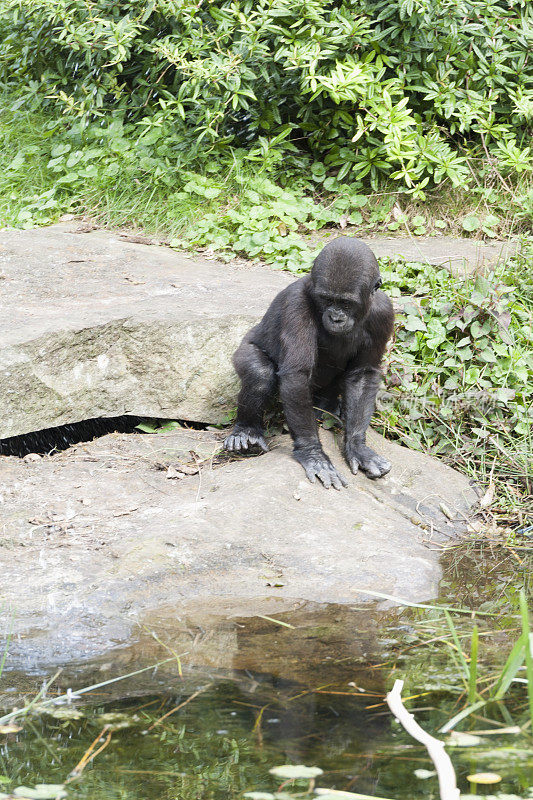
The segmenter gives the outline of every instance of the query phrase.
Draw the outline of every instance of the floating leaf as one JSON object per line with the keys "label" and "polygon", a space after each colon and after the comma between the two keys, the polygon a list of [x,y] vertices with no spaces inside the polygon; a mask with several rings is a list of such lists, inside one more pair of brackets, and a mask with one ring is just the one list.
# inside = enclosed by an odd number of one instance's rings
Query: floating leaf
{"label": "floating leaf", "polygon": [[243,795],[244,798],[249,798],[249,800],[274,800],[275,796],[271,793],[265,792],[248,792]]}
{"label": "floating leaf", "polygon": [[6,734],[17,733],[21,731],[23,728],[13,723],[10,724],[0,725],[0,734]]}
{"label": "floating leaf", "polygon": [[139,721],[139,717],[120,712],[110,712],[99,715],[97,718],[99,724],[108,726],[112,730],[118,730],[124,728],[130,727]]}
{"label": "floating leaf", "polygon": [[317,767],[308,767],[304,765],[283,765],[269,769],[270,774],[274,775],[283,779],[295,779],[312,779],[324,773],[323,770]]}
{"label": "floating leaf", "polygon": [[66,706],[64,707],[60,707],[48,709],[46,713],[47,713],[54,718],[58,719],[69,720],[74,720],[79,719],[84,717],[85,715],[82,711],[74,707],[70,706]]}
{"label": "floating leaf", "polygon": [[485,740],[473,734],[457,731],[452,731],[447,741],[448,745],[460,747],[467,747],[478,746],[484,743]]}
{"label": "floating leaf", "polygon": [[64,788],[64,784],[36,784],[34,789],[28,787],[22,786],[15,788],[12,793],[13,796],[22,800],[60,800],[68,796]]}
{"label": "floating leaf", "polygon": [[417,769],[414,771],[414,775],[418,778],[423,780],[428,779],[435,776],[437,774],[435,771],[424,769]]}
{"label": "floating leaf", "polygon": [[487,773],[480,773],[472,774],[467,776],[467,780],[472,783],[484,785],[487,785],[499,783],[502,779],[502,778],[499,774],[495,773],[485,772]]}
{"label": "floating leaf", "polygon": [[[316,789],[314,793],[321,797],[321,800],[343,800],[344,797],[347,800],[392,800],[389,798],[377,797],[373,795],[354,793],[341,790],[327,789]],[[275,795],[277,799],[280,795]]]}

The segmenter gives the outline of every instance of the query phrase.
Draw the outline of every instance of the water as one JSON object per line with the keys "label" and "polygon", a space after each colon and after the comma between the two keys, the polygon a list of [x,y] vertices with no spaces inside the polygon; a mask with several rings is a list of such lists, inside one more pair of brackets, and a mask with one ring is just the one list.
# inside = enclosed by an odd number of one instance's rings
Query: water
{"label": "water", "polygon": [[[394,610],[307,606],[276,618],[294,627],[283,626],[264,618],[201,620],[178,632],[171,630],[165,610],[148,622],[136,641],[96,663],[68,666],[52,685],[50,695],[131,671],[169,655],[168,647],[183,654],[181,678],[176,660],[141,675],[103,687],[82,701],[57,706],[21,721],[22,731],[0,735],[0,791],[44,783],[63,784],[100,733],[103,749],[67,787],[69,797],[96,800],[227,800],[247,791],[274,791],[281,781],[268,774],[271,767],[286,763],[316,765],[325,770],[317,785],[399,800],[438,798],[436,779],[416,777],[415,770],[433,770],[426,752],[391,717],[383,697],[397,676],[406,681],[404,696],[416,696],[406,703],[421,725],[433,734],[462,707],[460,669],[451,655],[450,634],[440,613],[412,609]],[[479,621],[482,646],[481,679],[496,673],[517,636],[516,592],[528,577],[528,566],[512,560],[453,558],[448,566],[443,600],[497,614]],[[493,771],[503,778],[497,786],[477,787],[480,796],[503,792],[527,798],[527,788],[533,784],[533,741],[526,734],[480,734],[478,746],[449,748],[462,792],[469,792],[468,774]],[[505,704],[484,710],[458,726],[460,730],[480,732],[526,722],[526,685],[515,683]],[[24,682],[35,693],[35,678],[4,674],[0,686],[18,690],[3,701],[12,707]],[[472,619],[454,615],[459,636],[471,634]],[[200,689],[200,693],[179,711],[161,718]],[[304,789],[302,782],[288,790]]]}

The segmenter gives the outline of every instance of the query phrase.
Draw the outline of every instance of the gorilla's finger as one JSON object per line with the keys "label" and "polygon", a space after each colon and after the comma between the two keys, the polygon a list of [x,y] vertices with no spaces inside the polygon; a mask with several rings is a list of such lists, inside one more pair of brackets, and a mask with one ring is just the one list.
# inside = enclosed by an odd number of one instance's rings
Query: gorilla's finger
{"label": "gorilla's finger", "polygon": [[387,459],[383,457],[381,457],[380,464],[381,474],[384,475],[386,474],[390,471],[392,467],[392,463]]}
{"label": "gorilla's finger", "polygon": [[306,475],[312,484],[316,483],[316,474],[313,468],[305,468]]}
{"label": "gorilla's finger", "polygon": [[347,485],[345,481],[342,480],[340,475],[337,473],[332,473],[331,476],[332,483],[333,487],[337,490],[339,490],[345,486]]}
{"label": "gorilla's finger", "polygon": [[250,445],[256,445],[261,448],[264,452],[268,452],[268,447],[265,440],[263,436],[254,434],[250,435],[248,441]]}
{"label": "gorilla's finger", "polygon": [[329,471],[323,468],[318,471],[318,476],[321,481],[326,489],[328,489],[331,487],[332,483]]}
{"label": "gorilla's finger", "polygon": [[335,471],[335,474],[340,481],[343,486],[346,487],[348,486],[348,482],[342,473]]}
{"label": "gorilla's finger", "polygon": [[369,461],[367,468],[367,472],[368,476],[372,478],[381,477],[388,473],[392,466],[388,460],[380,456],[377,456]]}
{"label": "gorilla's finger", "polygon": [[350,467],[352,471],[353,474],[357,474],[358,470],[359,472],[360,465],[356,458],[350,460]]}

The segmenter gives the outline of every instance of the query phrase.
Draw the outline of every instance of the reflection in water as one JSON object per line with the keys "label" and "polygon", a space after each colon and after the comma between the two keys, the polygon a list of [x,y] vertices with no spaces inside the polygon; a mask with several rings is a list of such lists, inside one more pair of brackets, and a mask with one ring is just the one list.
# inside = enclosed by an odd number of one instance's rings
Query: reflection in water
{"label": "reflection in water", "polygon": [[[405,677],[413,699],[409,704],[422,725],[434,733],[457,709],[462,685],[455,666],[439,641],[448,634],[441,614],[407,610],[381,610],[369,605],[358,608],[306,605],[267,617],[246,617],[241,607],[217,606],[161,609],[144,620],[134,641],[89,664],[68,665],[52,686],[51,694],[110,679],[179,653],[183,677],[176,659],[158,669],[99,689],[80,703],[60,706],[26,720],[21,732],[0,736],[0,791],[40,783],[62,783],[106,725],[112,734],[108,745],[69,787],[69,797],[96,800],[226,800],[248,790],[272,791],[278,785],[267,769],[283,763],[318,765],[325,771],[319,785],[398,800],[436,798],[435,779],[421,780],[414,770],[432,770],[427,753],[394,722],[382,699],[394,676]],[[500,564],[483,572],[457,560],[447,572],[446,592],[455,605],[481,605],[498,615],[483,620],[483,648],[494,666],[508,653],[514,589],[525,580],[514,568],[506,572]],[[503,777],[499,789],[524,797],[533,771],[533,751],[521,737],[487,736],[477,748],[456,749],[452,754],[462,791],[469,790],[465,775],[478,771],[496,771]],[[12,673],[2,675],[3,706],[11,707],[37,690],[35,680]],[[457,618],[458,635],[470,636],[473,621],[467,617]],[[486,728],[497,723],[473,717],[465,728]],[[204,690],[177,712],[170,713],[199,689]]]}

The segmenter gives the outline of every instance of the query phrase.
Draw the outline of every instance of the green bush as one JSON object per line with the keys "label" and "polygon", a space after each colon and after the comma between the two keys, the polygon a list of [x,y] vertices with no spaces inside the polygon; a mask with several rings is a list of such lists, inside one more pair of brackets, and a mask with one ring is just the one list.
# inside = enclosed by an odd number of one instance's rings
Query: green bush
{"label": "green bush", "polygon": [[[79,127],[93,143],[93,155],[98,158],[98,144],[112,139],[118,155],[133,159],[145,173],[198,166],[235,155],[268,169],[301,169],[315,162],[310,176],[317,186],[335,190],[340,181],[369,182],[374,189],[384,178],[423,199],[423,188],[446,181],[465,187],[471,175],[468,160],[488,155],[502,176],[532,170],[528,125],[533,117],[533,102],[528,94],[528,55],[533,41],[525,0],[366,0],[338,2],[274,0],[3,0],[0,12],[0,56],[4,84],[19,92],[19,107],[47,107],[69,125],[77,118]],[[86,146],[84,155],[69,154],[71,172],[96,170]]]}
{"label": "green bush", "polygon": [[533,285],[531,274],[531,249],[526,246],[522,255],[501,263],[492,270],[463,279],[431,265],[398,261],[381,264],[385,290],[400,306],[395,344],[388,354],[385,373],[386,387],[382,395],[378,416],[382,431],[398,438],[409,447],[438,454],[452,464],[478,478],[484,475],[497,482],[500,507],[511,508],[523,501],[525,506],[532,492],[530,461],[532,449],[532,398],[533,358],[530,346],[532,333]]}

